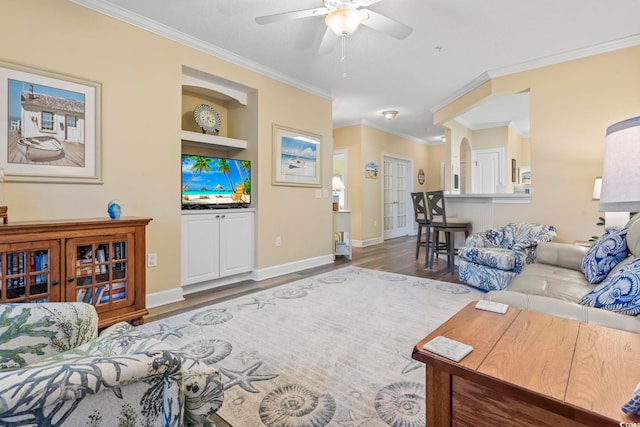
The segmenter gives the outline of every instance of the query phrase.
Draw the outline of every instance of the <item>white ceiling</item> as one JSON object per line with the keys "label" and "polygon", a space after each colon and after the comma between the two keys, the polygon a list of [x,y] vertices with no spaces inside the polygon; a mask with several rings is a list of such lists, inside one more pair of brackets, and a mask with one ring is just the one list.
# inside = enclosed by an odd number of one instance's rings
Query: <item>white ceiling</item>
{"label": "white ceiling", "polygon": [[[324,54],[317,51],[326,28],[322,17],[310,17],[294,21],[260,25],[255,23],[255,17],[290,11],[321,7],[321,0],[70,0],[85,6],[333,100],[333,127],[361,123],[426,143],[439,143],[443,130],[433,125],[433,111],[486,78],[624,47],[640,44],[640,0],[380,0],[368,8],[412,27],[414,32],[405,39],[399,40],[363,26],[346,39],[346,65],[340,63],[341,52],[338,35],[331,52]],[[492,116],[483,120],[471,115],[463,118],[478,127],[487,127],[477,120],[519,124],[523,117]],[[399,116],[391,122],[383,118],[381,112],[388,109],[399,110]],[[495,100],[493,111],[512,111]]]}

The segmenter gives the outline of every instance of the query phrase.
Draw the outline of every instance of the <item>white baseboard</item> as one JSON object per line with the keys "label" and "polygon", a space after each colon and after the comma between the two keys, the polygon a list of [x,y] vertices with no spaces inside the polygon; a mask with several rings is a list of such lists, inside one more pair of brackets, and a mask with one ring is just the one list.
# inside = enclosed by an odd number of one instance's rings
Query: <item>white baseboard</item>
{"label": "white baseboard", "polygon": [[184,295],[188,295],[197,292],[235,283],[247,280],[252,280],[259,281],[311,268],[333,263],[334,259],[333,254],[323,256],[289,263],[263,269],[256,269],[251,272],[189,285],[171,290],[147,294],[146,299],[146,304],[147,308],[152,308],[177,302],[184,300]]}
{"label": "white baseboard", "polygon": [[207,281],[188,285],[182,287],[184,295],[188,295],[197,292],[211,289],[247,280],[252,280],[252,276],[251,272],[247,272],[231,276]]}
{"label": "white baseboard", "polygon": [[158,292],[146,295],[146,308],[152,308],[172,303],[178,302],[184,300],[182,288],[170,289],[172,290]]}
{"label": "white baseboard", "polygon": [[334,256],[330,254],[322,256],[298,261],[262,269],[257,269],[252,272],[251,278],[254,280],[259,281],[295,272],[310,268],[326,265],[334,262]]}
{"label": "white baseboard", "polygon": [[384,239],[382,237],[378,237],[376,238],[364,240],[353,240],[352,243],[353,247],[365,247],[372,246],[378,244],[384,243]]}

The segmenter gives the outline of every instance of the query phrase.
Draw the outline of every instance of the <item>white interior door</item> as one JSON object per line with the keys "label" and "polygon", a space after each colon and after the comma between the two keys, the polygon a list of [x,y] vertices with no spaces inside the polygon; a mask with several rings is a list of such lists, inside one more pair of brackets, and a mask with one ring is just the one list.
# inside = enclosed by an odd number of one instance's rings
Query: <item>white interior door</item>
{"label": "white interior door", "polygon": [[497,186],[502,183],[501,172],[502,157],[500,151],[492,150],[478,150],[472,152],[473,164],[473,169],[472,183],[473,193],[486,193],[493,194],[497,192]]}
{"label": "white interior door", "polygon": [[410,165],[409,161],[385,156],[383,164],[384,187],[383,188],[383,238],[386,239],[408,235],[409,231],[408,210],[409,189],[408,184]]}

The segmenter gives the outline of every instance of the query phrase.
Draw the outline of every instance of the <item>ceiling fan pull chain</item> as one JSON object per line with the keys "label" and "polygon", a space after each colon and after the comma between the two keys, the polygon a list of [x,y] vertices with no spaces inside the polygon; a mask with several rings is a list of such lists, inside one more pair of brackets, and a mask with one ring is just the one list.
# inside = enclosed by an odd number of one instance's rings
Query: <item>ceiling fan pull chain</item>
{"label": "ceiling fan pull chain", "polygon": [[342,52],[341,62],[343,65],[343,73],[342,78],[347,77],[346,66],[346,34],[342,34],[341,38]]}

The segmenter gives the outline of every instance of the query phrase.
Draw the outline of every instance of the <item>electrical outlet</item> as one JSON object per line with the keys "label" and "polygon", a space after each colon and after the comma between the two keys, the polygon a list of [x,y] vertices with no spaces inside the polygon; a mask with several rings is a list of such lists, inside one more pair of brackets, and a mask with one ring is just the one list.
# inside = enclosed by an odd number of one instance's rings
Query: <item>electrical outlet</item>
{"label": "electrical outlet", "polygon": [[275,243],[276,247],[280,247],[282,242],[281,243],[281,238],[280,236],[276,236],[275,241]]}
{"label": "electrical outlet", "polygon": [[147,255],[147,267],[153,267],[157,266],[157,254],[155,253],[151,253]]}

